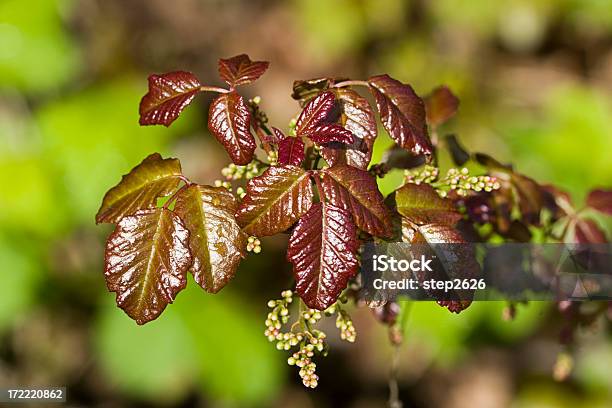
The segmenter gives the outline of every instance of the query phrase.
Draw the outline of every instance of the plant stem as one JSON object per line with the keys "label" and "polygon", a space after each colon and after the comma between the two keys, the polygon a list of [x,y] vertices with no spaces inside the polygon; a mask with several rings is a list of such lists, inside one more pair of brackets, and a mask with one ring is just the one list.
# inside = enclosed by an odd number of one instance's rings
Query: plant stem
{"label": "plant stem", "polygon": [[207,91],[221,93],[228,93],[231,91],[229,90],[224,88],[212,86],[200,86],[200,91],[206,92]]}
{"label": "plant stem", "polygon": [[339,88],[349,86],[364,86],[368,87],[370,86],[368,82],[367,81],[357,80],[346,80],[348,81],[344,81],[334,84],[333,87],[335,88]]}
{"label": "plant stem", "polygon": [[188,179],[181,175],[182,176],[179,176],[180,179],[185,182],[185,184],[172,194],[172,195],[166,202],[163,206],[162,208],[164,209],[168,209],[170,205],[174,202],[177,196],[184,190],[193,184]]}

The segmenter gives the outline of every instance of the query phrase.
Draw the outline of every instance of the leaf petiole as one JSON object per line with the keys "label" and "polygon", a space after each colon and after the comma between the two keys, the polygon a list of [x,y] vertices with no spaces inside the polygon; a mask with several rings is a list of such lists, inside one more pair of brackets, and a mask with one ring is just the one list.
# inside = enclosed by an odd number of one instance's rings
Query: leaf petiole
{"label": "leaf petiole", "polygon": [[199,90],[203,92],[208,92],[227,93],[232,92],[229,90],[224,88],[213,86],[200,86]]}

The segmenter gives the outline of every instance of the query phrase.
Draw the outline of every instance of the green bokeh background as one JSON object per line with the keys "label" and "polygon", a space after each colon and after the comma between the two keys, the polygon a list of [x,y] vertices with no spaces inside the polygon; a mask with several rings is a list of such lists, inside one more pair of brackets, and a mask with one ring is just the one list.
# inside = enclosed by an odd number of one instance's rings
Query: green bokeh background
{"label": "green bokeh background", "polygon": [[[158,320],[140,328],[115,307],[113,295],[106,291],[102,271],[103,244],[110,227],[94,225],[94,217],[105,191],[152,151],[181,158],[186,174],[198,182],[211,183],[229,160],[205,128],[208,96],[201,96],[172,127],[138,127],[137,108],[149,73],[183,69],[195,71],[203,81],[217,86],[216,59],[244,52],[271,61],[271,69],[258,84],[244,90],[248,96],[259,95],[272,122],[281,128],[299,109],[289,96],[293,80],[328,74],[358,78],[385,72],[412,85],[423,96],[438,84],[448,84],[461,99],[460,115],[443,129],[457,133],[465,146],[494,155],[539,181],[556,184],[571,193],[579,207],[590,188],[612,186],[612,3],[608,0],[517,0],[501,2],[486,0],[300,0],[286,1],[128,0],[0,0],[0,385],[67,385],[72,406],[291,406],[300,407],[329,406],[376,407],[385,405],[387,373],[391,352],[384,328],[374,323],[365,307],[354,312],[359,342],[352,347],[333,340],[331,356],[318,362],[321,378],[319,391],[302,390],[297,374],[263,336],[266,301],[291,284],[291,274],[283,253],[286,238],[263,240],[264,253],[245,261],[231,286],[214,296],[205,294],[192,282]],[[579,334],[582,343],[575,351],[575,369],[566,382],[554,382],[550,371],[560,347],[550,304],[520,305],[515,321],[502,320],[503,303],[476,303],[458,317],[429,302],[413,305],[400,362],[400,390],[407,405],[556,407],[612,405],[612,352],[609,322]],[[402,177],[398,172],[381,181],[382,190],[391,191]],[[391,143],[384,135],[377,143],[375,158]]]}

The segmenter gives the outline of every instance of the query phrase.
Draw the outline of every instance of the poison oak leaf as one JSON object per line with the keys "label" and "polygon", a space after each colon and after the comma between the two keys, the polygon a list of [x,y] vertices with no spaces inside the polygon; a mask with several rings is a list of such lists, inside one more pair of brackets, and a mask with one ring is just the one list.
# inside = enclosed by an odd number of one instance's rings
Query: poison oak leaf
{"label": "poison oak leaf", "polygon": [[235,92],[228,92],[220,95],[210,104],[208,125],[209,129],[217,139],[225,148],[233,162],[238,165],[247,165],[253,158],[256,145],[255,140],[250,131],[250,125],[251,115],[243,97]]}
{"label": "poison oak leaf", "polygon": [[143,324],[158,317],[169,303],[173,302],[178,292],[186,286],[186,273],[191,263],[191,257],[188,246],[189,233],[178,216],[164,207],[150,210],[143,210],[120,220],[115,230],[108,238],[105,255],[105,275],[108,289],[116,293],[117,305],[139,324]]}
{"label": "poison oak leaf", "polygon": [[334,142],[348,144],[353,143],[354,139],[353,134],[340,125],[335,123],[331,123],[316,126],[307,131],[302,132],[301,135],[307,137],[314,142],[320,144],[325,144]]}
{"label": "poison oak leaf", "polygon": [[586,200],[586,204],[590,207],[605,214],[612,215],[612,190],[607,190],[597,189],[590,192]]}
{"label": "poison oak leaf", "polygon": [[322,182],[325,198],[332,204],[349,212],[359,228],[375,236],[384,237],[389,237],[392,233],[391,217],[388,209],[385,205],[383,197],[379,191],[375,180],[368,172],[348,165],[336,165],[322,171],[323,177]]}
{"label": "poison oak leaf", "polygon": [[348,280],[357,272],[358,263],[356,252],[359,246],[356,236],[356,230],[348,211],[328,203],[317,203],[312,205],[310,209],[299,221],[290,238],[287,254],[288,261],[292,263],[297,284],[295,289],[308,307],[319,310],[323,310],[335,303],[342,291],[346,288]]}
{"label": "poison oak leaf", "polygon": [[266,236],[285,231],[295,223],[311,207],[313,200],[313,192],[309,175],[303,168],[287,165],[289,166],[274,166],[269,168],[261,175],[250,180],[247,186],[245,195],[236,213],[236,219],[246,233],[258,236]]}
{"label": "poison oak leaf", "polygon": [[[470,279],[477,279],[481,274],[481,270],[476,258],[476,254],[472,245],[467,244],[462,234],[454,227],[445,223],[431,223],[420,225],[413,222],[407,217],[402,217],[402,240],[411,244],[410,249],[413,257],[417,258],[424,254],[428,259],[434,260],[434,266],[431,271],[421,271],[416,273],[417,279],[421,282],[433,279],[437,280]],[[447,308],[454,313],[459,313],[470,305],[473,298],[473,290],[454,290],[450,292],[431,289],[427,293],[442,306]]]}
{"label": "poison oak leaf", "polygon": [[427,184],[421,184],[407,183],[396,191],[395,195],[397,211],[403,216],[409,219],[414,223],[420,225],[434,223],[451,226],[457,223],[463,217],[457,211],[454,204],[451,200],[440,197],[433,187]]}
{"label": "poison oak leaf", "polygon": [[194,184],[181,191],[177,196],[174,212],[181,218],[189,232],[189,246],[193,259],[191,270],[196,281],[206,292],[215,293],[221,289],[232,279],[235,274],[241,259],[245,257],[246,237],[238,225],[234,217],[237,206],[236,198],[224,188],[199,185]]}
{"label": "poison oak leaf", "polygon": [[336,98],[341,107],[341,113],[340,120],[343,127],[353,135],[353,142],[348,144],[345,148],[337,148],[323,147],[321,153],[325,160],[332,166],[335,164],[347,164],[361,169],[366,170],[370,162],[374,142],[377,136],[377,127],[375,115],[368,101],[353,90],[348,88],[340,88],[335,91]]}
{"label": "poison oak leaf", "polygon": [[278,163],[281,165],[287,165],[300,166],[303,161],[305,157],[304,149],[305,147],[304,143],[300,137],[286,137],[280,141],[278,145]]}
{"label": "poison oak leaf", "polygon": [[148,79],[149,85],[149,92],[141,99],[139,110],[140,116],[139,125],[154,125],[161,124],[168,127],[173,121],[177,119],[182,110],[191,103],[196,94],[200,91],[201,83],[192,73],[183,71],[177,71],[159,75],[150,75]]}
{"label": "poison oak leaf", "polygon": [[152,208],[156,206],[157,198],[168,196],[176,190],[180,181],[181,167],[178,159],[163,159],[157,152],[146,157],[139,165],[135,167],[127,174],[123,176],[119,184],[109,190],[105,195],[101,206],[96,216],[96,223],[115,223],[125,216],[133,214],[140,209]]}
{"label": "poison oak leaf", "polygon": [[459,104],[459,100],[447,86],[439,86],[432,91],[425,99],[425,106],[427,123],[432,127],[435,128],[445,123],[456,114]]}
{"label": "poison oak leaf", "polygon": [[292,98],[299,101],[300,106],[305,106],[305,104],[315,96],[321,92],[326,90],[332,85],[333,81],[331,78],[327,78],[318,78],[307,80],[298,80],[294,81],[293,86]]}
{"label": "poison oak leaf", "polygon": [[602,229],[598,226],[596,222],[590,219],[577,219],[575,226],[575,242],[582,244],[596,244],[607,243],[606,235]]}
{"label": "poison oak leaf", "polygon": [[296,134],[301,135],[313,130],[317,126],[326,122],[331,111],[333,110],[335,101],[334,93],[330,91],[324,91],[308,102],[298,117],[296,124]]}
{"label": "poison oak leaf", "polygon": [[425,109],[423,101],[414,91],[410,85],[404,84],[392,78],[385,74],[372,77],[368,80],[381,118],[381,122],[393,140],[401,147],[412,152],[413,154],[431,156],[433,148],[427,134]]}
{"label": "poison oak leaf", "polygon": [[253,82],[263,75],[269,66],[269,62],[265,61],[251,61],[248,55],[245,54],[241,54],[227,59],[219,59],[218,64],[218,69],[220,77],[229,85],[233,87],[246,84]]}

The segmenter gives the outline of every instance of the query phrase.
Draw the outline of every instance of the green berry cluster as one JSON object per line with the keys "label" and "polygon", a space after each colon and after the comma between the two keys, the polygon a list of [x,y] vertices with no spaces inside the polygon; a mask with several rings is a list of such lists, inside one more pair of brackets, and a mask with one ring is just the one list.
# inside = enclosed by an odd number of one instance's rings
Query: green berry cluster
{"label": "green berry cluster", "polygon": [[289,134],[295,136],[296,134],[297,118],[292,118],[294,119],[291,119],[288,125],[289,130]]}
{"label": "green berry cluster", "polygon": [[257,162],[252,162],[244,166],[239,166],[233,163],[232,163],[225,167],[221,170],[221,174],[225,177],[226,180],[238,180],[243,178],[250,179],[257,176],[260,170],[258,166]]}
{"label": "green berry cluster", "polygon": [[261,247],[261,243],[259,239],[257,237],[253,236],[249,236],[247,240],[247,250],[248,252],[252,252],[256,254],[260,253],[262,248]]}

